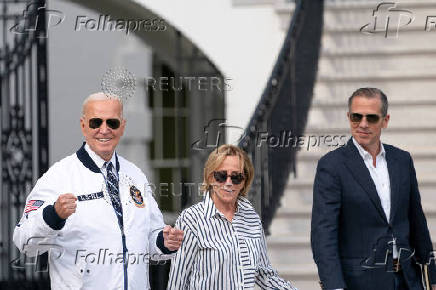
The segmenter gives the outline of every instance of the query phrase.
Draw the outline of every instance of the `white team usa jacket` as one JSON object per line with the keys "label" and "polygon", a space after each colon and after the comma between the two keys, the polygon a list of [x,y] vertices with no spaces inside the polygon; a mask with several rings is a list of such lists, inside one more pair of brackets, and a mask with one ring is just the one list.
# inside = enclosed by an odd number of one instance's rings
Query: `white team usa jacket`
{"label": "white team usa jacket", "polygon": [[[21,252],[31,257],[49,251],[49,271],[52,289],[149,289],[148,273],[149,259],[158,260],[168,259],[173,256],[163,245],[162,230],[164,226],[162,215],[153,196],[146,177],[135,165],[116,154],[116,167],[118,171],[120,195],[123,213],[123,229],[121,229],[106,188],[105,177],[82,145],[80,150],[56,163],[40,178],[27,198],[23,216],[15,228],[13,238],[14,242]],[[59,195],[64,193],[72,193],[78,197],[76,211],[64,222],[55,214],[53,206]]]}

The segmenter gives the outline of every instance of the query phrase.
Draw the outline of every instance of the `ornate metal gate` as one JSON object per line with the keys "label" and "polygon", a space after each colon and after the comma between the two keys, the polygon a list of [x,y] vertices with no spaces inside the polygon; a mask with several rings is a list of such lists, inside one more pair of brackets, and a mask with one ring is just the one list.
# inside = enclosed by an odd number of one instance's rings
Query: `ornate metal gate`
{"label": "ornate metal gate", "polygon": [[48,114],[47,69],[47,48],[46,13],[45,0],[25,1],[1,0],[0,29],[0,112],[1,146],[0,162],[2,170],[0,201],[0,288],[5,289],[39,289],[33,282],[47,280],[48,274],[39,268],[15,267],[12,262],[21,256],[12,241],[13,229],[22,215],[25,199],[37,178],[48,169]]}

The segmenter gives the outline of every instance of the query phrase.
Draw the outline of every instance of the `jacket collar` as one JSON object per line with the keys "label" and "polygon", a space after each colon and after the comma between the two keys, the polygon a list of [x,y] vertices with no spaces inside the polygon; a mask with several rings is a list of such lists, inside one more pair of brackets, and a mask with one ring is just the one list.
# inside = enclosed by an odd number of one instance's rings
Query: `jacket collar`
{"label": "jacket collar", "polygon": [[392,221],[395,216],[396,211],[399,206],[399,202],[400,198],[399,199],[400,189],[400,178],[401,178],[399,174],[401,166],[397,158],[396,152],[393,148],[393,146],[387,145],[385,143],[386,157],[386,161],[388,169],[391,191],[391,202],[390,221]]}
{"label": "jacket collar", "polygon": [[[358,150],[359,153],[364,160],[369,159],[372,161],[372,155],[367,151],[352,137],[351,138],[353,143]],[[379,156],[385,159],[386,153],[383,143],[380,143],[380,151],[377,156],[378,158]]]}
{"label": "jacket collar", "polygon": [[[355,179],[365,191],[376,208],[383,220],[388,224],[387,218],[382,207],[381,202],[374,183],[366,166],[363,159],[353,142],[351,137],[347,144],[344,148],[346,157],[344,162]],[[391,170],[389,170],[389,160],[387,159],[388,166],[388,170],[391,177]],[[392,185],[392,178],[390,178],[391,182]],[[388,150],[386,154],[388,157]],[[391,192],[394,190],[391,188]]]}
{"label": "jacket collar", "polygon": [[[84,166],[90,170],[95,173],[101,173],[100,167],[99,167],[89,155],[85,148],[86,141],[85,143],[84,141],[81,147],[76,153],[77,156]],[[116,168],[117,172],[119,172],[120,166],[116,152],[115,153],[115,158]]]}

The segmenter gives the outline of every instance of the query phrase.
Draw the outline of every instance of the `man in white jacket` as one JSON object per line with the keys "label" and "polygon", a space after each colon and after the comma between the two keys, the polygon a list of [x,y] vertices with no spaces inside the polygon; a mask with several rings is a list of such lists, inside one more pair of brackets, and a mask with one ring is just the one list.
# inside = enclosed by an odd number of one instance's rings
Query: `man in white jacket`
{"label": "man in white jacket", "polygon": [[23,216],[15,228],[13,238],[14,242],[21,252],[29,256],[35,256],[49,251],[49,271],[52,289],[149,289],[148,273],[149,259],[158,260],[169,259],[180,246],[184,232],[164,225],[162,215],[153,196],[146,177],[139,168],[115,153],[115,149],[124,131],[126,123],[122,113],[123,107],[120,98],[109,97],[102,93],[90,95],[83,103],[83,114],[80,120],[81,128],[86,141],[78,151],[56,163],[40,178],[27,198]]}

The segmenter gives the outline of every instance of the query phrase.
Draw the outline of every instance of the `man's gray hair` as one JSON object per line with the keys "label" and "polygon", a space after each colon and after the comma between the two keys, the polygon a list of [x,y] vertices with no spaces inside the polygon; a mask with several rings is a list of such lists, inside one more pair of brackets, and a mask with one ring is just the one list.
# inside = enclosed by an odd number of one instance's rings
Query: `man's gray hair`
{"label": "man's gray hair", "polygon": [[88,103],[88,102],[92,101],[109,100],[111,99],[119,101],[119,102],[121,106],[121,118],[123,118],[123,104],[122,99],[116,96],[110,95],[108,95],[102,92],[98,92],[90,95],[83,101],[82,108],[82,116],[86,115],[85,114],[85,108]]}
{"label": "man's gray hair", "polygon": [[360,88],[358,89],[349,97],[348,102],[348,109],[351,114],[351,107],[352,101],[354,97],[360,96],[368,98],[372,98],[379,97],[382,103],[381,110],[382,115],[384,118],[387,114],[388,110],[388,102],[387,97],[380,89],[376,88],[372,88],[366,87],[368,88]]}

